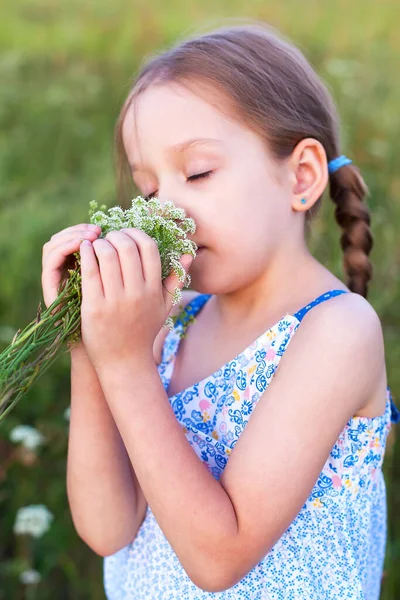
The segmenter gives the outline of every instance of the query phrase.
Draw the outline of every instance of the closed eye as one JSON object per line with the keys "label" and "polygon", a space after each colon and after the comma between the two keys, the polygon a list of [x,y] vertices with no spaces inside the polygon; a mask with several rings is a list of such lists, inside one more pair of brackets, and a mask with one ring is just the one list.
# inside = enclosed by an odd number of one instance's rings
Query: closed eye
{"label": "closed eye", "polygon": [[[189,182],[193,182],[197,181],[201,179],[205,179],[211,175],[213,171],[212,172],[211,170],[206,172],[193,175],[188,177],[187,180]],[[145,197],[145,201],[150,199],[157,194],[154,192]]]}
{"label": "closed eye", "polygon": [[211,175],[212,171],[211,170],[206,172],[190,176],[189,178],[188,176],[188,181],[195,181],[199,179],[205,178]]}

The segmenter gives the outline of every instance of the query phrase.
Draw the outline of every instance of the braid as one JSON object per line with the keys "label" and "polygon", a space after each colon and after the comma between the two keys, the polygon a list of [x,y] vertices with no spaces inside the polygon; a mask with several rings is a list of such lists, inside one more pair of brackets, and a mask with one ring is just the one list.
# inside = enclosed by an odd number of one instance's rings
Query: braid
{"label": "braid", "polygon": [[330,174],[330,194],[332,201],[336,204],[335,217],[337,222],[343,231],[340,242],[344,255],[343,264],[344,270],[348,277],[347,285],[351,291],[359,294],[366,298],[368,290],[368,283],[372,276],[373,269],[368,257],[373,245],[373,237],[370,230],[370,214],[367,206],[364,202],[368,189],[357,167],[351,165],[347,165]]}

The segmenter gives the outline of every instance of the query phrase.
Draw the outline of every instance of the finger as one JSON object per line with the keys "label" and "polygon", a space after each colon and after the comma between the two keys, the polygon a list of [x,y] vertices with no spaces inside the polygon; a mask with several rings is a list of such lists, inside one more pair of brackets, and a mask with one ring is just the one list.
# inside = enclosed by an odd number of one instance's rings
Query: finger
{"label": "finger", "polygon": [[[171,309],[174,302],[174,291],[177,287],[181,291],[183,287],[185,282],[184,278],[181,282],[178,272],[172,271],[163,281],[163,293],[165,305],[167,309],[168,313]],[[193,256],[186,254],[181,257],[179,261],[186,272],[187,273],[193,261]]]}
{"label": "finger", "polygon": [[152,288],[156,288],[160,285],[162,276],[162,269],[160,253],[156,241],[143,231],[135,228],[130,228],[128,229],[122,229],[121,232],[133,239],[138,249],[140,257],[144,279],[147,285]]}
{"label": "finger", "polygon": [[46,256],[43,257],[43,265],[41,281],[42,281],[43,295],[46,306],[48,306],[54,301],[58,294],[58,290],[62,275],[62,268],[67,262],[68,257],[74,253],[79,251],[80,244],[82,240],[79,238],[71,240],[60,245]]}
{"label": "finger", "polygon": [[54,234],[53,235],[50,239],[54,239],[60,236],[61,236],[79,231],[93,231],[100,235],[101,230],[101,227],[97,225],[82,223],[83,224],[74,225],[66,228]]}
{"label": "finger", "polygon": [[120,231],[114,231],[107,233],[106,238],[115,248],[118,254],[120,263],[123,285],[128,292],[136,291],[142,288],[144,284],[144,277],[141,258],[138,246],[134,239],[130,236]]}
{"label": "finger", "polygon": [[100,298],[104,298],[104,291],[99,268],[93,246],[91,243],[86,240],[80,245],[81,269],[82,280],[81,284],[82,288],[82,300],[93,307]]}
{"label": "finger", "polygon": [[77,229],[76,231],[64,232],[60,232],[54,236],[47,242],[43,245],[42,260],[43,261],[47,260],[48,255],[62,245],[74,240],[79,242],[83,239],[88,239],[93,242],[99,235],[94,231],[82,229]]}
{"label": "finger", "polygon": [[68,256],[78,251],[83,238],[75,238],[58,245],[48,254],[43,256],[43,271],[46,276],[52,276],[53,273],[59,275],[61,267],[63,266]]}
{"label": "finger", "polygon": [[121,268],[118,253],[112,244],[107,239],[96,239],[93,244],[93,248],[99,262],[99,270],[104,292],[104,297],[113,300],[117,299],[123,291],[123,281]]}

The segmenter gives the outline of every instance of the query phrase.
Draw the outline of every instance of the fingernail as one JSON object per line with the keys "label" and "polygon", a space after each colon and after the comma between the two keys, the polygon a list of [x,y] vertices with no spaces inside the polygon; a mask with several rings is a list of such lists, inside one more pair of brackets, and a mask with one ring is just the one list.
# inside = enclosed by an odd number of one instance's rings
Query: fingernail
{"label": "fingernail", "polygon": [[93,224],[89,224],[91,225],[88,225],[88,229],[93,230],[91,231],[95,231],[97,230],[99,226]]}
{"label": "fingernail", "polygon": [[89,240],[85,239],[85,241],[84,239],[81,245],[84,246],[91,246],[91,242]]}

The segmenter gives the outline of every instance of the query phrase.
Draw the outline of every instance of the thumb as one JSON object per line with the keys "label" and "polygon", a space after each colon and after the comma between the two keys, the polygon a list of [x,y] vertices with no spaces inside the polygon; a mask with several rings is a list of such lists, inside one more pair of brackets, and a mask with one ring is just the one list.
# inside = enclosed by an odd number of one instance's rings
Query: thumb
{"label": "thumb", "polygon": [[180,262],[186,271],[189,269],[193,261],[193,256],[189,254],[185,254],[181,257]]}

